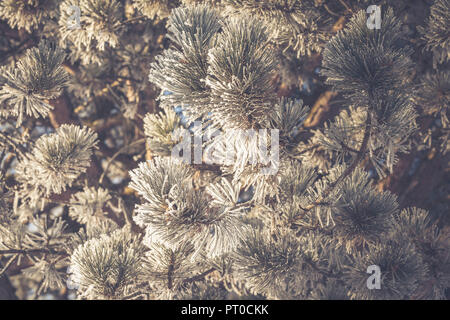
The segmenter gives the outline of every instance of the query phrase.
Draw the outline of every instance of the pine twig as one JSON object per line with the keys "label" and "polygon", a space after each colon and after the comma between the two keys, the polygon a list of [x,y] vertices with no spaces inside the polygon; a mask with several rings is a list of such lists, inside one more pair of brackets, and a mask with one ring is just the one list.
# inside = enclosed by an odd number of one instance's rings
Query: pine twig
{"label": "pine twig", "polygon": [[370,112],[368,112],[367,115],[363,140],[360,148],[355,158],[351,164],[346,169],[334,182],[329,185],[327,189],[323,192],[322,196],[313,203],[304,208],[305,212],[308,212],[315,207],[323,204],[323,202],[332,191],[347,177],[355,170],[359,163],[363,160],[368,144],[370,136],[371,129],[371,119]]}
{"label": "pine twig", "polygon": [[103,180],[110,167],[112,163],[120,154],[124,152],[129,148],[135,145],[142,144],[140,143],[145,143],[146,139],[144,138],[137,140],[128,145],[123,146],[121,149],[120,149],[109,159],[104,171],[103,172],[100,177],[98,183],[101,184],[103,183]]}
{"label": "pine twig", "polygon": [[13,254],[21,254],[25,255],[36,254],[46,254],[63,255],[67,255],[67,253],[62,251],[54,251],[50,249],[44,248],[40,248],[42,249],[12,249],[0,250],[0,255]]}
{"label": "pine twig", "polygon": [[216,270],[214,269],[216,268],[212,268],[198,275],[194,276],[190,278],[185,279],[183,282],[186,283],[190,283],[203,280],[206,276]]}

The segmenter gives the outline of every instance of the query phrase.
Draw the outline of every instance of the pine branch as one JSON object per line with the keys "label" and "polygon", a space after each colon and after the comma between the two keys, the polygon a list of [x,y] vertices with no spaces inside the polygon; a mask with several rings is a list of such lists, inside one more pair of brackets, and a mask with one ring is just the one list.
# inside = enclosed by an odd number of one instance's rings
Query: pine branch
{"label": "pine branch", "polygon": [[0,139],[1,139],[11,146],[17,153],[21,158],[24,158],[27,151],[25,147],[23,146],[21,142],[15,141],[16,139],[13,137],[9,137],[0,132]]}
{"label": "pine branch", "polygon": [[190,278],[185,279],[183,282],[186,283],[190,283],[203,280],[207,275],[215,271],[217,269],[213,268],[211,268],[197,275]]}
{"label": "pine branch", "polygon": [[40,254],[48,254],[66,256],[68,255],[67,252],[61,251],[54,251],[53,249],[45,248],[40,248],[38,249],[14,249],[0,250],[0,255],[15,254],[29,255]]}
{"label": "pine branch", "polygon": [[370,114],[368,111],[365,126],[363,140],[361,146],[352,162],[338,178],[328,186],[326,190],[322,193],[321,197],[311,204],[301,209],[306,213],[317,206],[323,205],[324,201],[333,190],[346,178],[355,170],[358,165],[363,159],[366,153],[370,135],[371,119]]}

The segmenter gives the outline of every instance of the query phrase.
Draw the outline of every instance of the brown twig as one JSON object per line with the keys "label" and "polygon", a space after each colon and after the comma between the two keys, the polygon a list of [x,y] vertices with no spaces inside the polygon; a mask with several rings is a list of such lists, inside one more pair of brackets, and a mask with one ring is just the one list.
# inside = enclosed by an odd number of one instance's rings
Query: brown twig
{"label": "brown twig", "polygon": [[99,179],[98,183],[101,184],[103,183],[103,180],[110,167],[112,163],[120,154],[124,152],[132,146],[140,144],[145,143],[146,139],[144,138],[131,142],[130,144],[124,146],[121,148],[109,159],[107,164],[104,170]]}

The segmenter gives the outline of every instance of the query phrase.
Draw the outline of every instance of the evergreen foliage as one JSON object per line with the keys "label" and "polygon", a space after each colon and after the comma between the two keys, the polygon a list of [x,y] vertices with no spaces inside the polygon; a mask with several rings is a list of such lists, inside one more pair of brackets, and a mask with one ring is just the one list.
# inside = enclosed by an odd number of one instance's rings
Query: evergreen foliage
{"label": "evergreen foliage", "polygon": [[49,19],[57,16],[58,1],[54,0],[5,0],[0,3],[0,18],[5,19],[12,28],[23,28],[30,32],[38,27],[39,25],[49,21]]}
{"label": "evergreen foliage", "polygon": [[[277,0],[180,0],[174,1],[122,0],[4,1],[0,5],[0,276],[13,284],[9,294],[24,299],[222,299],[236,298],[283,299],[447,299],[450,286],[448,172],[449,47],[448,40],[449,0],[436,0],[432,5],[408,6],[409,1],[374,1],[381,9],[381,28],[369,28],[367,8],[373,1]],[[369,287],[370,266],[380,269],[379,288]],[[429,15],[424,25],[420,20],[425,11]]]}
{"label": "evergreen foliage", "polygon": [[17,117],[17,127],[22,123],[24,115],[37,117],[41,116],[45,117],[52,108],[47,100],[58,97],[62,89],[67,83],[69,79],[68,75],[61,65],[65,58],[64,52],[47,41],[42,41],[37,48],[33,48],[26,51],[25,55],[17,63],[16,69],[6,69],[3,76],[4,78],[0,92],[0,100],[4,106],[0,109],[2,116],[12,115]]}
{"label": "evergreen foliage", "polygon": [[447,27],[450,21],[450,14],[449,10],[450,2],[447,0],[438,0],[431,6],[431,10],[426,27],[419,28],[423,36],[423,38],[426,43],[426,49],[433,51],[433,65],[436,69],[437,63],[444,63],[448,62],[450,58],[449,53],[449,32]]}

